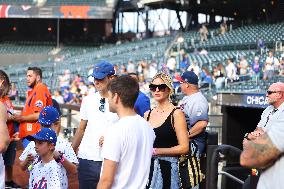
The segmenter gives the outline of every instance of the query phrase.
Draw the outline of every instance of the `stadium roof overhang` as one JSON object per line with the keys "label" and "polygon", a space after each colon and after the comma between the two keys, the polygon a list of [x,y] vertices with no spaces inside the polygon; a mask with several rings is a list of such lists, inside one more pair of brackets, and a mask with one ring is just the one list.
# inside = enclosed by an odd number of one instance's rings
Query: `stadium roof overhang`
{"label": "stadium roof overhang", "polygon": [[129,1],[125,0],[121,2],[120,10],[126,12],[136,11],[143,9],[147,6],[151,9],[156,9],[165,8],[173,10],[187,11],[193,13],[200,13],[217,15],[229,17],[248,18],[255,15],[268,13],[274,9],[276,5],[276,0],[129,0]]}

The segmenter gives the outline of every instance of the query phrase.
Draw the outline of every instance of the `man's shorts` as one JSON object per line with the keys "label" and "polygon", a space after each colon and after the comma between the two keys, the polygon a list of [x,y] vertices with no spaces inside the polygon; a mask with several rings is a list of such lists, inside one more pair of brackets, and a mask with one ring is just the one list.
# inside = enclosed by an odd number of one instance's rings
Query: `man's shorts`
{"label": "man's shorts", "polygon": [[9,145],[6,152],[3,155],[4,165],[7,166],[13,166],[15,160],[16,152],[16,148],[17,142],[15,141],[11,141]]}

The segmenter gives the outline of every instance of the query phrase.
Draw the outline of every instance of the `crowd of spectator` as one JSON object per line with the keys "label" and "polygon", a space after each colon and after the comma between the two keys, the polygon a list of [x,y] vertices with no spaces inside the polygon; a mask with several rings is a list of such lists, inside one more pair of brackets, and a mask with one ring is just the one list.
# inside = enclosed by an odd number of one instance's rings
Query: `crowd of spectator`
{"label": "crowd of spectator", "polygon": [[[221,89],[229,83],[243,80],[243,77],[250,78],[257,83],[261,79],[268,80],[277,75],[284,75],[284,53],[279,57],[275,57],[272,51],[267,52],[267,57],[260,58],[259,56],[254,56],[251,61],[245,56],[234,58],[229,58],[224,62],[219,63],[210,70],[210,67],[206,65],[202,65],[195,61],[190,62],[189,55],[182,49],[182,53],[180,63],[176,56],[169,57],[166,63],[159,63],[154,60],[150,61],[144,60],[137,62],[130,60],[125,64],[115,65],[115,69],[116,75],[126,75],[130,73],[134,73],[138,75],[140,88],[142,92],[149,95],[150,93],[148,86],[150,80],[160,69],[170,74],[173,78],[185,71],[193,71],[199,78],[199,87],[203,88],[210,87],[214,87],[217,89]],[[63,75],[59,76],[59,83],[58,90],[53,92],[53,98],[57,100],[59,103],[80,104],[83,97],[96,92],[93,81],[83,77],[79,74],[71,74],[69,70],[65,70]],[[16,95],[15,87],[11,86],[11,96]]]}

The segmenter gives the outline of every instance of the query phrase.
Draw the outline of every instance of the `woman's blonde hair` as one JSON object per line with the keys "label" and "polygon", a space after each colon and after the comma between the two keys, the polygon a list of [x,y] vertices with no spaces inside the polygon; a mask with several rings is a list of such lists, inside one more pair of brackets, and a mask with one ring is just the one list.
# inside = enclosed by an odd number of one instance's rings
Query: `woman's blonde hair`
{"label": "woman's blonde hair", "polygon": [[159,73],[157,73],[153,78],[151,82],[152,82],[156,79],[159,78],[163,80],[163,81],[167,86],[170,90],[170,95],[173,95],[174,91],[173,87],[173,83],[172,79],[168,74],[161,72]]}

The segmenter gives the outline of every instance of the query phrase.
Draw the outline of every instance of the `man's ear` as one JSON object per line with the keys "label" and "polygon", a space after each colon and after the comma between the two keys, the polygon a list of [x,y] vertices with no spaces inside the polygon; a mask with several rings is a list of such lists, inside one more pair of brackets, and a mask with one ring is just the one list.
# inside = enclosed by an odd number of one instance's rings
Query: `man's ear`
{"label": "man's ear", "polygon": [[0,85],[1,87],[4,82],[4,80],[0,80]]}
{"label": "man's ear", "polygon": [[116,78],[118,76],[116,75],[112,75],[110,76],[109,77],[110,81],[111,80]]}
{"label": "man's ear", "polygon": [[38,83],[41,79],[39,75],[36,76],[36,80]]}
{"label": "man's ear", "polygon": [[113,97],[114,99],[116,104],[119,102],[120,98],[116,92],[113,96],[115,97]]}

